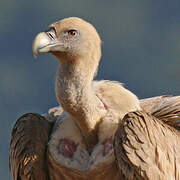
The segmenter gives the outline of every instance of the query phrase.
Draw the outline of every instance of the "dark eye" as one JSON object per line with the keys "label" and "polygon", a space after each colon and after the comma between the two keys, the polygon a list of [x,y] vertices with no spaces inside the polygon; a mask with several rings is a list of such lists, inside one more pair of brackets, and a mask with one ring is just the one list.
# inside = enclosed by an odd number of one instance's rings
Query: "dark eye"
{"label": "dark eye", "polygon": [[68,32],[68,36],[72,36],[73,37],[77,35],[77,31],[73,29],[68,31],[66,32]]}

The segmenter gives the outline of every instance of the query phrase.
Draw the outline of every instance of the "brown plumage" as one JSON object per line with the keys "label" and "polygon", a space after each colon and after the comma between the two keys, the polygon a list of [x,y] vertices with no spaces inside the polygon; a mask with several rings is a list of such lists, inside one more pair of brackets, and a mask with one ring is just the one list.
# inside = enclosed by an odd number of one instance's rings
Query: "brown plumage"
{"label": "brown plumage", "polygon": [[12,135],[10,147],[10,167],[13,179],[16,180],[23,179],[23,180],[27,179],[29,180],[31,179],[48,180],[47,166],[47,162],[46,155],[48,139],[51,127],[51,124],[43,117],[38,114],[32,113],[28,113],[19,118],[14,126],[12,133]]}
{"label": "brown plumage", "polygon": [[[39,53],[52,53],[58,60],[60,65],[56,77],[56,93],[57,99],[61,106],[50,110],[46,116],[41,116],[37,114],[27,114],[18,119],[13,129],[10,148],[10,169],[14,180],[20,179],[24,180],[37,179],[44,180],[73,179],[98,179],[111,180],[122,179],[150,179],[150,173],[153,173],[154,178],[162,179],[170,176],[178,179],[178,143],[173,143],[171,139],[178,140],[178,121],[180,118],[180,96],[174,97],[162,96],[139,101],[137,97],[117,82],[103,81],[93,81],[101,56],[101,41],[97,32],[93,26],[80,18],[66,18],[49,26],[49,31],[38,34],[34,41],[33,50],[35,56]],[[163,158],[167,159],[166,165],[163,165]]]}
{"label": "brown plumage", "polygon": [[142,111],[132,112],[127,114],[124,118],[121,124],[116,132],[115,141],[115,155],[117,158],[119,167],[123,172],[126,176],[126,178],[131,180],[138,179],[158,179],[163,180],[176,179],[176,180],[180,179],[180,155],[179,151],[180,139],[180,132],[178,131],[179,127],[178,121],[180,121],[180,96],[174,97],[165,97],[150,98],[143,100],[141,105],[144,107],[144,103],[147,105],[148,109],[144,109],[148,112]]}

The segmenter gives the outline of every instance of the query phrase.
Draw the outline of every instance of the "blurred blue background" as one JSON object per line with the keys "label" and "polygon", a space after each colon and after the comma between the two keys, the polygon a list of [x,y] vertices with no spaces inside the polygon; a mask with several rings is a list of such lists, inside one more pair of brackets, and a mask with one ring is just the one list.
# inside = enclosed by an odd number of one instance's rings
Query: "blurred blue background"
{"label": "blurred blue background", "polygon": [[11,179],[8,167],[8,152],[11,130],[17,118],[24,113],[29,112],[35,112],[42,113],[46,112],[49,108],[57,105],[54,90],[54,79],[57,65],[57,61],[49,54],[39,55],[38,60],[34,60],[31,48],[33,39],[38,32],[45,30],[49,24],[65,17],[74,16],[82,17],[92,23],[97,29],[103,41],[103,54],[98,75],[95,79],[105,79],[116,80],[126,84],[124,85],[136,94],[140,98],[144,98],[164,94],[171,94],[175,95],[180,94],[180,0],[174,0],[142,1],[138,0],[113,0],[115,1],[102,0],[98,1],[94,0],[89,1],[83,0],[38,0],[32,0],[28,1],[20,0],[16,1],[12,0],[1,0],[0,3],[0,111],[1,117],[0,124],[0,169],[1,179],[7,180]]}

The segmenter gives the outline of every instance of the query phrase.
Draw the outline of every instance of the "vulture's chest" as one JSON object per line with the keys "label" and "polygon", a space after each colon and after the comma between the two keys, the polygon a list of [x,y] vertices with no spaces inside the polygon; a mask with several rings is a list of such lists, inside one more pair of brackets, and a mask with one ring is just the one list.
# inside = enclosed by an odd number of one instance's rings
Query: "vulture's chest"
{"label": "vulture's chest", "polygon": [[61,179],[103,179],[119,179],[120,175],[116,165],[115,160],[113,146],[113,138],[110,136],[99,142],[97,144],[93,149],[90,154],[87,150],[81,134],[71,117],[65,117],[61,122],[57,122],[54,129],[49,141],[48,148],[49,172],[52,180]]}

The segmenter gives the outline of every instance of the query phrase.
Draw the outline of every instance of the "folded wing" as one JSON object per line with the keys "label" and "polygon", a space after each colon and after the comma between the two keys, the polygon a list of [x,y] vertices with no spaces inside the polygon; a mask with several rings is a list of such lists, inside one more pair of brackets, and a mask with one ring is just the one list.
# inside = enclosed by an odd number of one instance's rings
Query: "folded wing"
{"label": "folded wing", "polygon": [[51,129],[52,123],[48,122],[44,117],[38,114],[32,113],[28,113],[19,118],[14,126],[14,127],[12,131],[10,147],[10,157],[9,161],[10,169],[12,176],[13,180],[48,180],[48,174],[46,158],[46,151],[48,139],[49,134]]}
{"label": "folded wing", "polygon": [[166,97],[162,96],[164,97],[159,97],[142,100],[141,104],[144,110],[140,112],[136,112],[128,113],[124,118],[122,122],[117,131],[115,139],[115,155],[117,159],[118,165],[120,169],[126,177],[128,179],[161,179],[165,180],[176,179],[180,179],[180,132],[176,129],[178,129],[178,123],[177,123],[180,119],[180,96],[172,97]]}

